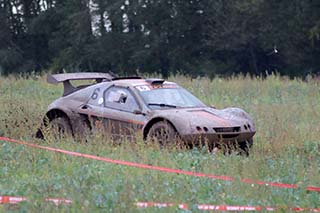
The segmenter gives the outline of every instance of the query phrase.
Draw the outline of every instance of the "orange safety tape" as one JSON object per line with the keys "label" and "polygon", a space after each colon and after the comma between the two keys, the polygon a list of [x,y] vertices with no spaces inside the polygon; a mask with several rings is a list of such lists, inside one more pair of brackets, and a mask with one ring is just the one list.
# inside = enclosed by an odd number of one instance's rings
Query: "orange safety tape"
{"label": "orange safety tape", "polygon": [[[150,165],[118,160],[102,157],[86,154],[70,151],[49,147],[39,145],[16,140],[4,137],[0,137],[0,141],[5,141],[19,144],[40,149],[61,153],[72,156],[76,156],[89,159],[106,162],[108,163],[122,165],[132,167],[145,169],[159,171],[167,173],[183,174],[184,175],[198,177],[203,177],[213,179],[217,179],[227,181],[235,181],[236,179],[232,177],[228,176],[217,176],[217,175],[201,173],[182,170]],[[280,188],[288,188],[295,189],[299,188],[297,184],[287,184],[283,183],[271,182],[260,181],[248,179],[240,179],[241,182],[248,184],[252,184],[261,185]],[[320,187],[308,186],[304,189],[308,191],[313,191],[320,192]]]}

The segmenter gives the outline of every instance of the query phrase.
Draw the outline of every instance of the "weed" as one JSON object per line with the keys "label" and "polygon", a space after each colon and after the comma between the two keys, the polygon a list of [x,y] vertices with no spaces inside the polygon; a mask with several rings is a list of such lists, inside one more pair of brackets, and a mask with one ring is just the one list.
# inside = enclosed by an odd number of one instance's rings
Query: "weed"
{"label": "weed", "polygon": [[[27,196],[30,200],[14,207],[6,206],[0,207],[5,210],[36,211],[43,209],[50,211],[124,211],[128,208],[135,210],[134,201],[149,201],[198,204],[196,203],[242,205],[319,207],[320,197],[318,193],[304,190],[307,185],[320,186],[320,124],[320,89],[316,83],[306,83],[299,80],[289,80],[273,75],[264,80],[240,76],[225,80],[216,78],[211,81],[206,78],[191,79],[181,76],[171,77],[172,80],[187,88],[208,105],[214,105],[218,108],[233,106],[241,107],[254,117],[257,129],[252,152],[248,158],[235,155],[227,156],[220,154],[211,154],[203,150],[162,149],[155,145],[145,144],[140,138],[136,143],[124,142],[120,145],[114,144],[107,138],[99,134],[88,136],[86,142],[79,143],[69,138],[58,141],[51,139],[44,141],[36,141],[31,137],[39,126],[48,104],[62,94],[62,88],[46,84],[43,78],[37,80],[27,79],[0,78],[0,135],[79,152],[135,162],[219,175],[236,176],[237,182],[226,182],[218,180],[163,173],[115,165],[44,151],[4,142],[0,142],[0,195]],[[298,189],[283,189],[254,185],[242,184],[240,178],[297,184],[302,187]],[[42,202],[44,197],[60,197],[74,200],[73,205],[57,207],[50,203]],[[172,211],[177,210],[173,206]]]}

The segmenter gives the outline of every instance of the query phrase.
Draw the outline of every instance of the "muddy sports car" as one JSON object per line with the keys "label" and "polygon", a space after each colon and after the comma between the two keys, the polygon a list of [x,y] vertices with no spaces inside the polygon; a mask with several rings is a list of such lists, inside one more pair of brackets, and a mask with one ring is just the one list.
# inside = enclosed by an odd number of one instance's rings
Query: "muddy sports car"
{"label": "muddy sports car", "polygon": [[[206,145],[210,151],[218,149],[238,150],[247,155],[253,143],[253,137],[256,131],[252,118],[242,109],[236,108],[217,109],[207,106],[186,90],[175,83],[159,79],[145,79],[138,77],[131,77],[119,78],[107,73],[70,73],[50,75],[46,76],[48,83],[56,84],[63,83],[64,91],[62,96],[49,105],[48,110],[44,118],[42,126],[36,134],[38,138],[45,138],[45,130],[56,129],[58,134],[77,135],[84,138],[88,131],[93,132],[98,130],[113,138],[135,138],[140,135],[145,141],[155,141],[162,146],[182,143],[190,147]],[[70,83],[74,80],[93,80],[94,84],[75,86]]]}

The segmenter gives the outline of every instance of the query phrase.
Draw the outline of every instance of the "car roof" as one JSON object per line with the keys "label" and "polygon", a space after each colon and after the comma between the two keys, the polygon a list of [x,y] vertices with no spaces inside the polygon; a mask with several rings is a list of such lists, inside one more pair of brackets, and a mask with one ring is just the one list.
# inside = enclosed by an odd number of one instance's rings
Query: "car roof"
{"label": "car roof", "polygon": [[[167,81],[160,79],[122,79],[118,80],[113,80],[112,82],[116,83],[117,85],[130,86],[134,86],[132,87],[145,85],[149,86],[152,86],[154,84],[164,84],[169,85],[167,84],[177,85],[176,83]],[[157,82],[161,82],[162,83],[157,83]]]}

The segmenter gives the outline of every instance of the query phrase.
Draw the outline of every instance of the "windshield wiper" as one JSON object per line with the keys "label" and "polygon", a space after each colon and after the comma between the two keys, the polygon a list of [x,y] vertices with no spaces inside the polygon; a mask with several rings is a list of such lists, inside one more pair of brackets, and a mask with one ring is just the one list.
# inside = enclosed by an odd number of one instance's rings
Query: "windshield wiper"
{"label": "windshield wiper", "polygon": [[177,108],[177,106],[173,105],[166,104],[162,103],[148,103],[149,106],[157,106],[164,107]]}

